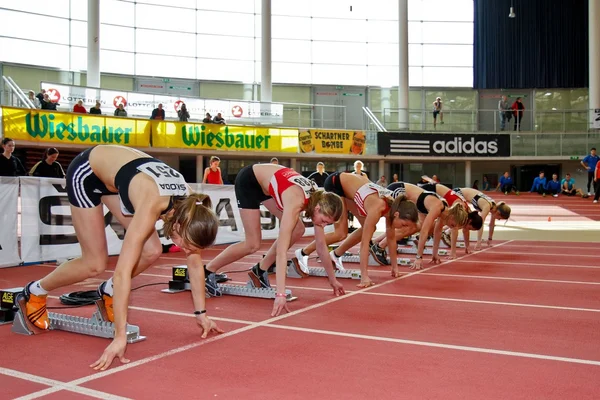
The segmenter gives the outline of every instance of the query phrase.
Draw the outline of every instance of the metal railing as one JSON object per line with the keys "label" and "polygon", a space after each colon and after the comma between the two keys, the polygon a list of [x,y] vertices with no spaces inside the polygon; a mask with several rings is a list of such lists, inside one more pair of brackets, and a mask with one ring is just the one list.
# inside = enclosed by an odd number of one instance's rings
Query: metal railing
{"label": "metal railing", "polygon": [[[486,109],[474,110],[457,110],[449,109],[443,110],[442,114],[438,115],[435,124],[433,117],[432,110],[416,109],[387,109],[372,111],[376,117],[383,121],[383,125],[390,131],[404,130],[417,131],[454,132],[487,132],[516,131],[543,132],[590,132],[599,131],[593,125],[594,110],[524,110],[520,122],[518,130],[516,126],[516,118],[512,111],[504,112],[504,125],[499,110]],[[399,123],[400,113],[408,113],[408,123]]]}
{"label": "metal railing", "polygon": [[363,119],[365,123],[363,128],[368,131],[373,130],[381,132],[387,132],[386,127],[382,124],[368,107],[362,107],[363,113]]}
{"label": "metal railing", "polygon": [[4,84],[4,89],[2,97],[7,104],[8,105],[25,108],[35,108],[34,104],[31,102],[25,94],[14,81],[11,77],[2,76]]}

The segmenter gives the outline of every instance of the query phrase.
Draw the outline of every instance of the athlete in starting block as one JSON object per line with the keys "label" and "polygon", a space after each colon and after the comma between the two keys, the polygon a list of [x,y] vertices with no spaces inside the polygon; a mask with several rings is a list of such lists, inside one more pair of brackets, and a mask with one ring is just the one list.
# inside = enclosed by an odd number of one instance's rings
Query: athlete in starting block
{"label": "athlete in starting block", "polygon": [[[330,252],[330,257],[339,269],[343,269],[341,258],[347,250],[360,243],[360,258],[361,280],[359,287],[368,287],[374,284],[369,278],[367,268],[368,264],[370,241],[376,229],[376,225],[382,216],[386,216],[386,237],[395,244],[395,229],[403,229],[412,230],[416,225],[418,216],[416,205],[403,196],[392,198],[392,192],[369,181],[367,177],[349,173],[336,172],[328,176],[324,185],[326,191],[335,193],[344,199],[344,211],[341,218],[335,225],[335,231],[325,235],[327,244],[332,244],[343,240],[339,247]],[[309,255],[315,250],[316,242],[312,242],[304,248],[296,250],[296,261],[302,265],[306,266]],[[347,210],[359,219],[361,227],[348,236]],[[391,260],[392,276],[400,276],[397,266],[396,247],[392,246],[390,253]],[[329,264],[323,256],[319,252],[319,256],[325,265]]]}
{"label": "athlete in starting block", "polygon": [[[274,164],[256,164],[244,167],[237,175],[235,182],[235,192],[245,233],[245,240],[229,246],[214,259],[206,265],[206,289],[212,296],[221,296],[215,274],[220,269],[229,264],[257,251],[261,243],[260,205],[262,204],[280,220],[279,236],[262,260],[254,266],[249,274],[254,286],[270,288],[268,269],[275,261],[276,267],[276,296],[271,316],[279,315],[284,308],[288,311],[286,294],[287,251],[304,233],[305,227],[300,217],[303,211],[313,221],[315,240],[318,244],[317,251],[322,260],[328,255],[325,240],[324,227],[339,220],[343,209],[342,200],[336,194],[318,190],[315,184],[292,169]],[[331,263],[324,263],[330,278],[330,283],[336,295],[344,294],[343,286],[336,280]]]}
{"label": "athlete in starting block", "polygon": [[104,303],[108,320],[114,322],[115,334],[112,342],[97,361],[90,365],[97,370],[104,370],[109,367],[116,356],[124,363],[130,362],[124,356],[127,344],[126,333],[128,305],[132,278],[147,269],[162,254],[162,246],[155,228],[158,218],[163,219],[165,236],[170,238],[185,252],[192,286],[192,297],[198,324],[203,331],[202,338],[206,337],[210,331],[223,332],[206,316],[201,250],[214,243],[219,225],[218,219],[212,210],[210,198],[202,194],[193,193],[181,175],[161,161],[133,148],[111,145],[100,145],[81,152],[69,165],[66,178],[66,186],[73,224],[82,252],[81,257],[65,262],[44,278],[26,285],[21,296],[19,306],[30,330],[48,330],[50,326],[46,305],[48,292],[96,276],[104,271],[108,262],[108,253],[105,233],[104,204],[127,230],[113,277],[100,285],[98,292]]}

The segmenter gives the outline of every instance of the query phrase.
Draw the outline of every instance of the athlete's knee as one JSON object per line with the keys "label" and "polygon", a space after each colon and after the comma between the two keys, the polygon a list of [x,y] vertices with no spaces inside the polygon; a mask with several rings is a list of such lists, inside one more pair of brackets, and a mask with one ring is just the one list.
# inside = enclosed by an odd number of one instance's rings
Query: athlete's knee
{"label": "athlete's knee", "polygon": [[334,232],[334,238],[335,242],[337,242],[345,240],[348,235],[348,233],[344,231],[339,231],[341,232]]}
{"label": "athlete's knee", "polygon": [[259,240],[250,239],[246,239],[245,246],[246,254],[251,254],[257,252],[260,248],[260,244],[261,244]]}
{"label": "athlete's knee", "polygon": [[82,258],[83,263],[88,271],[89,277],[93,277],[98,275],[105,271],[108,263],[108,256],[99,256],[95,255],[97,256],[83,257]]}
{"label": "athlete's knee", "polygon": [[162,252],[162,244],[158,241],[153,241],[147,244],[144,248],[142,253],[142,257],[150,263],[155,262],[161,256]]}

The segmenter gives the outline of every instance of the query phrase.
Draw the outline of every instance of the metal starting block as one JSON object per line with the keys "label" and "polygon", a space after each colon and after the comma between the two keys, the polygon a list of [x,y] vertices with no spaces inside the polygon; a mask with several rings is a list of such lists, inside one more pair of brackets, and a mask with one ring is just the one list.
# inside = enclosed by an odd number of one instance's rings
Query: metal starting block
{"label": "metal starting block", "polygon": [[[404,247],[405,248],[398,248],[397,251],[400,254],[417,254],[418,249],[416,248],[418,247],[412,247],[408,248]],[[443,249],[439,249],[438,252],[439,255],[448,255],[450,251]],[[432,248],[425,248],[423,254],[424,255],[432,255]]]}
{"label": "metal starting block", "polygon": [[[360,256],[358,255],[353,255],[349,256],[343,256],[342,258],[342,262],[359,263],[360,263]],[[400,265],[411,265],[412,263],[410,259],[408,258],[398,258],[397,260],[397,264]],[[381,267],[382,265],[375,261],[371,254],[369,254],[369,259],[368,266],[377,266]]]}
{"label": "metal starting block", "polygon": [[[218,284],[218,287],[223,295],[228,295],[257,298],[274,299],[276,298],[276,288],[255,288],[249,281],[246,286],[231,284]],[[177,266],[173,268],[173,278],[169,283],[169,288],[161,290],[164,293],[169,293],[171,294],[191,290],[191,286],[188,275],[187,266]],[[296,300],[298,298],[293,296],[291,290],[286,289],[286,300],[289,302]],[[207,292],[206,294],[207,299],[211,297]]]}
{"label": "metal starting block", "polygon": [[[348,279],[361,279],[361,272],[358,270],[344,270],[342,271],[335,269],[335,278]],[[309,267],[309,276],[322,277],[328,277],[324,267]],[[302,278],[302,276],[297,272],[295,267],[288,262],[287,271],[287,277],[294,278]]]}
{"label": "metal starting block", "polygon": [[[103,300],[96,300],[97,311],[89,318],[82,317],[50,312],[48,313],[50,326],[49,330],[58,330],[88,335],[98,337],[112,339],[115,337],[114,323],[108,321],[106,317],[106,311]],[[15,333],[27,335],[33,335],[49,331],[40,329],[33,324],[23,315],[22,310],[25,309],[25,300],[22,294],[18,294],[17,301],[19,305],[11,330]],[[146,336],[141,336],[139,327],[127,324],[126,333],[127,343],[134,343],[145,340]]]}
{"label": "metal starting block", "polygon": [[[464,248],[465,246],[464,242],[458,241],[457,242],[457,248]],[[428,240],[425,245],[428,247],[430,247],[434,245],[433,240]],[[440,245],[438,246],[445,248],[451,248],[442,241],[440,241]]]}

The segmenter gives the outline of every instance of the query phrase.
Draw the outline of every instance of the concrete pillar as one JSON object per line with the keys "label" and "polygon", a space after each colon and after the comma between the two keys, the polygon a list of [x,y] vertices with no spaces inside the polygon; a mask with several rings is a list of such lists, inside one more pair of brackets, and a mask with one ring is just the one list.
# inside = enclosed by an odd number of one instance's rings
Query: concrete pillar
{"label": "concrete pillar", "polygon": [[197,155],[196,158],[196,181],[197,183],[201,183],[203,178],[204,171],[203,162],[203,156],[201,155]]}
{"label": "concrete pillar", "polygon": [[589,12],[589,69],[589,103],[591,127],[593,127],[594,117],[594,109],[600,109],[600,31],[600,0],[588,0]]}
{"label": "concrete pillar", "polygon": [[[380,176],[385,176],[385,161],[382,159],[381,158],[378,162],[378,176],[376,177],[371,177],[371,180],[375,182],[376,182],[382,177]],[[389,182],[392,180],[387,177],[386,178]]]}
{"label": "concrete pillar", "polygon": [[471,168],[471,161],[465,161],[465,187],[471,187],[472,183]]}
{"label": "concrete pillar", "polygon": [[261,44],[261,102],[272,102],[272,79],[271,74],[272,70],[271,45],[271,0],[262,0],[261,15],[261,31],[262,35]]}
{"label": "concrete pillar", "polygon": [[398,98],[398,105],[399,111],[398,120],[400,129],[408,129],[409,117],[408,109],[409,107],[409,84],[408,37],[408,0],[398,0],[399,14],[399,75]]}
{"label": "concrete pillar", "polygon": [[87,41],[87,86],[92,87],[100,87],[100,4],[100,0],[88,0],[88,4]]}

